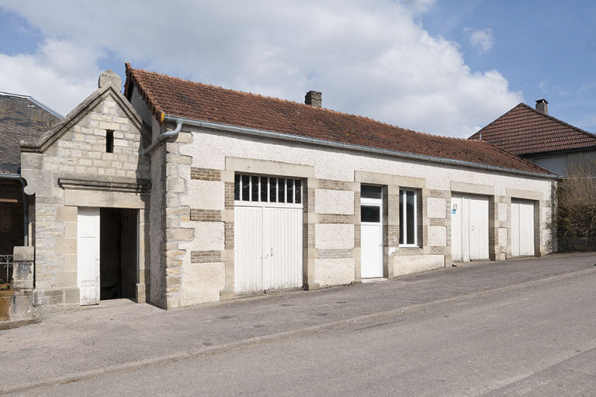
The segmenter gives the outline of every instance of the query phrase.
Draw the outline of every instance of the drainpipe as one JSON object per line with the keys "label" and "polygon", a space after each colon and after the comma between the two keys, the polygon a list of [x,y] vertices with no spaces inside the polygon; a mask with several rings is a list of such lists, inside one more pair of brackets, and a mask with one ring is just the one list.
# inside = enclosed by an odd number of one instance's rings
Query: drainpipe
{"label": "drainpipe", "polygon": [[24,246],[29,246],[28,235],[28,225],[29,221],[28,206],[28,197],[25,193],[24,189],[27,184],[26,180],[19,175],[0,175],[0,179],[17,180],[21,183],[22,187],[23,205],[23,215],[24,237]]}
{"label": "drainpipe", "polygon": [[152,153],[153,150],[162,142],[171,137],[178,135],[182,128],[183,121],[179,118],[173,118],[165,115],[165,120],[174,121],[177,123],[176,128],[171,131],[167,131],[159,135],[157,140],[151,143],[151,145],[142,151],[142,156],[147,156]]}

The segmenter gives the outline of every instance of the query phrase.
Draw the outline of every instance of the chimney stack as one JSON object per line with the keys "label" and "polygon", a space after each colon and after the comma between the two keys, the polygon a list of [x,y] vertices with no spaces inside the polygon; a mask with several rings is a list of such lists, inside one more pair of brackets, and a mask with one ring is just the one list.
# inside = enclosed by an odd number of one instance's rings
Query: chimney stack
{"label": "chimney stack", "polygon": [[312,91],[311,89],[305,96],[305,104],[320,108],[322,107],[322,93],[317,91]]}
{"label": "chimney stack", "polygon": [[540,100],[536,100],[536,110],[543,113],[548,115],[548,101],[545,99],[538,99]]}

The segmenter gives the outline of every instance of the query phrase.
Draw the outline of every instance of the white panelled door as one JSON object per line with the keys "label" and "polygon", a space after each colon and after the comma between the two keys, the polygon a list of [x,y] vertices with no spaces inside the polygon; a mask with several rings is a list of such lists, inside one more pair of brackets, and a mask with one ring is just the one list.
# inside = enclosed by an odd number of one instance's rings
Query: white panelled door
{"label": "white panelled door", "polygon": [[518,200],[513,199],[511,205],[511,236],[512,256],[535,256],[534,237],[534,204],[532,201]]}
{"label": "white panelled door", "polygon": [[236,175],[235,188],[234,263],[234,275],[235,291],[238,293],[299,287],[303,286],[303,265],[302,260],[303,238],[303,222],[302,181],[293,179],[240,175]]}
{"label": "white panelled door", "polygon": [[457,261],[484,260],[489,258],[489,197],[475,196],[454,193],[452,196],[452,211],[451,215],[452,233],[452,260]]}
{"label": "white panelled door", "polygon": [[361,188],[361,278],[379,278],[383,277],[383,233],[382,210],[383,206],[382,195],[382,188],[378,186],[371,186],[363,185]]}
{"label": "white panelled door", "polygon": [[99,208],[84,208],[80,207],[78,210],[77,223],[77,280],[80,291],[80,305],[89,305],[98,304],[100,299],[100,212]]}

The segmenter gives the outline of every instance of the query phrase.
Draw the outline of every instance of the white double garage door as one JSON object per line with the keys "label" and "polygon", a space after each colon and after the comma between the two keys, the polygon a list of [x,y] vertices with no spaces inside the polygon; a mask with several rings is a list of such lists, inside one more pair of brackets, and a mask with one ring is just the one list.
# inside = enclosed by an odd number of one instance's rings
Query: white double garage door
{"label": "white double garage door", "polygon": [[[452,233],[452,260],[457,261],[489,260],[490,227],[489,218],[489,197],[453,193],[452,198],[451,225]],[[535,234],[534,223],[534,202],[530,201],[513,199],[511,205],[511,218],[510,227],[512,256],[534,256],[534,238]]]}
{"label": "white double garage door", "polygon": [[302,287],[303,283],[303,213],[302,184],[300,180],[258,176],[236,175],[235,189],[234,232],[234,284],[236,293],[241,293]]}

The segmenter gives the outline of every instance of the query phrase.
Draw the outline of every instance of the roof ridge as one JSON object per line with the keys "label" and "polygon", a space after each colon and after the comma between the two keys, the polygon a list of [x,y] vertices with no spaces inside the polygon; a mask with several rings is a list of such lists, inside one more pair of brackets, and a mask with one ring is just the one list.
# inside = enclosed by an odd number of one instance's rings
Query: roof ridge
{"label": "roof ridge", "polygon": [[[283,103],[287,103],[301,106],[305,109],[309,109],[309,111],[316,111],[327,112],[339,115],[349,116],[367,120],[393,128],[413,133],[446,140],[468,140],[465,138],[451,137],[413,130],[371,118],[366,116],[338,111],[333,109],[321,107],[315,107],[303,103],[281,98],[274,97],[250,92],[226,88],[215,85],[167,75],[168,74],[140,69],[131,68],[130,65],[127,61],[127,72],[129,69],[134,76],[134,71],[140,71],[144,73],[152,74],[169,78],[188,83],[221,90],[242,95],[263,98]],[[159,102],[154,98],[152,100],[159,106]],[[152,97],[154,96],[147,92],[147,94]],[[137,85],[138,87],[138,80],[136,79]],[[160,107],[159,111],[163,111]]]}

